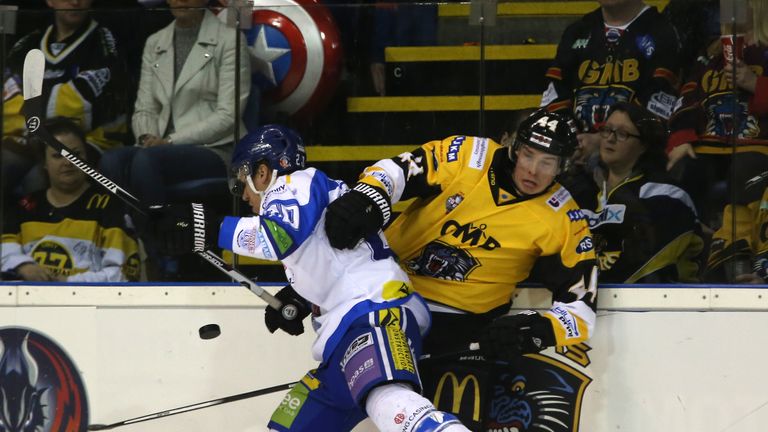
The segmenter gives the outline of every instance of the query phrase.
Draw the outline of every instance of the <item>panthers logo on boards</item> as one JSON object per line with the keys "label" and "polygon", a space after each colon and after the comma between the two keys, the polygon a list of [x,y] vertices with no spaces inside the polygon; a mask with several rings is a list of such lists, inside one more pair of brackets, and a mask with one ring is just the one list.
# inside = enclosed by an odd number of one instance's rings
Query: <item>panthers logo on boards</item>
{"label": "panthers logo on boards", "polygon": [[550,357],[539,354],[531,354],[520,357],[514,365],[509,365],[507,370],[498,371],[499,382],[493,387],[486,419],[486,431],[503,431],[507,430],[520,432],[539,431],[564,432],[578,432],[581,403],[586,388],[591,381],[590,377],[567,365]]}
{"label": "panthers logo on boards", "polygon": [[[430,398],[438,409],[457,414],[464,424],[474,431],[491,432],[578,432],[582,401],[587,387],[592,380],[586,374],[567,364],[543,354],[528,354],[508,363],[501,362],[493,363],[486,362],[481,356],[462,356],[447,363],[428,364],[426,359],[420,364],[425,395]],[[589,349],[585,344],[582,348],[583,360],[587,358],[585,354]],[[565,356],[582,366],[587,366],[583,361],[577,361],[567,355]]]}
{"label": "panthers logo on boards", "polygon": [[418,274],[441,279],[462,281],[476,268],[481,264],[466,251],[449,245],[439,241],[433,241],[424,248],[419,256],[406,262],[407,268],[412,273]]}

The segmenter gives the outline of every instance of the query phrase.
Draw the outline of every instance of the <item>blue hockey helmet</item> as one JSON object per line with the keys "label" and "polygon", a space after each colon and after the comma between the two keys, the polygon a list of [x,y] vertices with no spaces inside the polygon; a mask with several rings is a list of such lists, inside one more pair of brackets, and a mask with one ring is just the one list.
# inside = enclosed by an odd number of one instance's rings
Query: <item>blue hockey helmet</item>
{"label": "blue hockey helmet", "polygon": [[273,171],[272,183],[278,176],[287,174],[305,168],[306,156],[302,138],[295,130],[281,125],[270,124],[262,126],[244,136],[235,147],[232,158],[229,183],[231,192],[237,196],[241,196],[246,183],[251,184],[251,177],[256,171],[260,163],[266,163]]}

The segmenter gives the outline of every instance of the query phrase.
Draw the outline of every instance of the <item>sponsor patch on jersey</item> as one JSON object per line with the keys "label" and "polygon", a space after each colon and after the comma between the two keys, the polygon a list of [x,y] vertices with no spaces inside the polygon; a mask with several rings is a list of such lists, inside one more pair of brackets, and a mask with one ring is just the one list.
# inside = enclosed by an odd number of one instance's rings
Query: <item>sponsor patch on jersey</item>
{"label": "sponsor patch on jersey", "polygon": [[583,253],[590,251],[594,248],[594,244],[593,239],[589,236],[585,236],[585,237],[581,239],[576,249],[576,252],[580,254]]}
{"label": "sponsor patch on jersey", "polygon": [[391,326],[386,326],[386,330],[389,346],[395,369],[398,370],[403,370],[412,373],[416,373],[412,354],[406,336],[399,326],[389,325]]}
{"label": "sponsor patch on jersey", "polygon": [[286,394],[278,407],[274,412],[270,420],[271,421],[289,429],[297,417],[308,396],[309,389],[302,385],[296,385]]}
{"label": "sponsor patch on jersey", "polygon": [[269,230],[275,242],[275,245],[281,254],[284,254],[293,245],[293,241],[289,234],[285,230],[285,229],[273,221],[265,219],[265,224]]}
{"label": "sponsor patch on jersey", "polygon": [[576,39],[572,45],[572,49],[586,49],[590,41],[590,37],[586,37],[588,38],[584,38]]}
{"label": "sponsor patch on jersey", "polygon": [[447,161],[450,162],[456,161],[458,158],[458,153],[462,144],[463,144],[466,139],[466,136],[456,136],[451,142],[448,149],[447,157]]}
{"label": "sponsor patch on jersey", "polygon": [[637,47],[646,59],[650,59],[655,51],[656,47],[655,42],[652,36],[647,34],[637,36],[635,40]]}
{"label": "sponsor patch on jersey", "polygon": [[369,332],[362,335],[353,340],[348,347],[340,363],[341,368],[344,368],[350,359],[360,351],[366,347],[373,345],[373,340],[372,333]]}
{"label": "sponsor patch on jersey", "polygon": [[605,30],[605,36],[608,43],[612,45],[618,43],[624,31],[616,27],[607,27]]}
{"label": "sponsor patch on jersey", "polygon": [[[368,175],[372,177],[382,184],[388,195],[390,197],[394,196],[394,185],[390,177],[385,171],[381,170],[375,170],[368,173]],[[410,177],[410,171],[409,174]]]}
{"label": "sponsor patch on jersey", "polygon": [[570,339],[579,337],[580,333],[578,328],[578,324],[574,316],[564,308],[558,306],[551,309],[550,312],[557,320],[564,330],[566,338]]}
{"label": "sponsor patch on jersey", "polygon": [[620,257],[622,252],[620,251],[607,251],[603,250],[598,254],[597,258],[600,270],[605,271],[610,270]]}
{"label": "sponsor patch on jersey", "polygon": [[22,90],[16,80],[17,76],[12,77],[14,78],[7,79],[4,85],[3,94],[3,101],[6,101],[16,95],[22,94]]}
{"label": "sponsor patch on jersey", "polygon": [[66,72],[66,70],[62,69],[49,69],[47,66],[44,75],[44,79],[47,80],[54,80],[64,76]]}
{"label": "sponsor patch on jersey", "polygon": [[237,234],[236,242],[237,246],[248,251],[250,254],[255,252],[258,234],[257,235],[258,229],[244,229]]}
{"label": "sponsor patch on jersey", "polygon": [[469,168],[480,170],[484,167],[485,160],[488,149],[488,138],[476,138],[472,141],[474,142],[473,147],[472,153],[468,164]]}
{"label": "sponsor patch on jersey", "polygon": [[558,98],[558,94],[553,83],[550,82],[542,96],[541,105],[539,106],[544,106],[548,105],[554,101]]}
{"label": "sponsor patch on jersey", "polygon": [[83,79],[89,86],[96,97],[100,96],[109,82],[111,77],[111,74],[109,68],[102,68],[100,69],[81,71],[77,78]]}
{"label": "sponsor patch on jersey", "polygon": [[581,211],[588,223],[590,230],[604,224],[620,224],[624,222],[624,217],[626,209],[626,205],[622,204],[607,204],[604,209],[597,213],[595,213],[589,210],[583,209]]}
{"label": "sponsor patch on jersey", "polygon": [[572,199],[570,194],[567,189],[561,187],[556,191],[548,198],[546,202],[548,206],[557,211],[566,203]]}
{"label": "sponsor patch on jersey", "polygon": [[567,211],[567,215],[568,217],[571,222],[576,222],[582,220],[587,219],[586,215],[584,213],[581,209],[577,209],[573,210],[569,210]]}
{"label": "sponsor patch on jersey", "polygon": [[288,191],[287,186],[284,184],[279,185],[279,186],[272,188],[266,192],[264,200],[265,202],[269,199],[275,197],[273,196],[278,196]]}
{"label": "sponsor patch on jersey", "polygon": [[460,192],[458,193],[453,195],[447,198],[445,206],[446,208],[446,214],[449,213],[457,207],[464,199],[464,195]]}
{"label": "sponsor patch on jersey", "polygon": [[649,111],[666,119],[670,117],[677,102],[677,98],[670,94],[661,91],[651,95],[647,107]]}

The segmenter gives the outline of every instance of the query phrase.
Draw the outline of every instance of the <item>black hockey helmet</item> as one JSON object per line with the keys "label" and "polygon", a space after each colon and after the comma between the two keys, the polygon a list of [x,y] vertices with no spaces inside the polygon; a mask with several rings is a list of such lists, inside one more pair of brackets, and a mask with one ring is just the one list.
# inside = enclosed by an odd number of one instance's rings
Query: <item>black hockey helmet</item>
{"label": "black hockey helmet", "polygon": [[577,135],[578,131],[576,120],[570,112],[549,112],[545,108],[541,108],[521,122],[518,128],[514,144],[509,151],[511,162],[516,163],[517,158],[516,153],[522,146],[526,145],[549,154],[560,156],[560,171],[564,169],[567,160],[575,151],[578,145]]}

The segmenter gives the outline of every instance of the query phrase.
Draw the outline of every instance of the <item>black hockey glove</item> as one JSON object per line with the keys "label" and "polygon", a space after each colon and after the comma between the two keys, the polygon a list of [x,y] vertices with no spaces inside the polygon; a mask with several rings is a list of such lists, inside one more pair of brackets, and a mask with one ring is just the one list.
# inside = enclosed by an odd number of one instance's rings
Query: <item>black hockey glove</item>
{"label": "black hockey glove", "polygon": [[505,360],[509,361],[523,354],[536,353],[548,347],[556,344],[554,332],[551,321],[535,311],[528,310],[514,315],[506,315],[496,319],[483,329],[480,339],[480,349],[487,360]]}
{"label": "black hockey glove", "polygon": [[363,183],[357,183],[353,189],[330,203],[326,213],[325,229],[331,246],[337,249],[352,249],[366,236],[379,230],[389,221],[391,215],[390,200],[387,194],[383,189]]}
{"label": "black hockey glove", "polygon": [[202,203],[186,204],[171,204],[151,207],[146,226],[143,231],[145,239],[153,244],[156,250],[165,255],[179,255],[194,252],[201,252],[216,244],[216,238],[218,231],[218,220],[207,212]]}
{"label": "black hockey glove", "polygon": [[[271,307],[267,307],[265,311],[265,324],[270,333],[274,333],[279,328],[291,335],[296,336],[303,334],[304,328],[302,321],[311,313],[311,307],[308,302],[298,295],[291,285],[287,285],[274,296],[281,301],[283,305],[280,310],[276,310]],[[282,312],[287,305],[292,305],[296,307],[298,313],[292,319],[287,319]]]}

